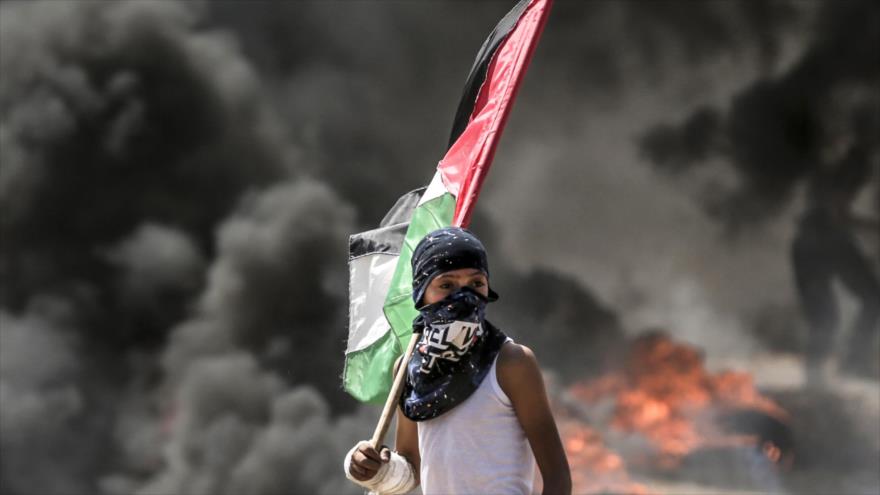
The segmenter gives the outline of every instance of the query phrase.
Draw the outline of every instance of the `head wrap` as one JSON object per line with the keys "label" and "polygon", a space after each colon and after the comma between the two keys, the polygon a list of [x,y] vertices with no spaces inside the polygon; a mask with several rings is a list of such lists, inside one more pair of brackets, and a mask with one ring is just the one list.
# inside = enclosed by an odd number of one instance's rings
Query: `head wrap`
{"label": "head wrap", "polygon": [[[448,227],[431,232],[422,239],[416,247],[411,258],[413,278],[413,299],[416,306],[421,308],[423,295],[431,281],[440,274],[452,270],[468,268],[479,269],[489,276],[488,262],[484,246],[478,238],[468,230],[456,227]],[[498,295],[490,288],[488,298],[490,302],[498,299]]]}
{"label": "head wrap", "polygon": [[421,332],[422,336],[413,354],[406,363],[406,378],[399,405],[405,416],[414,421],[428,420],[447,412],[468,398],[479,386],[486,376],[503,344],[507,339],[506,335],[485,319],[486,304],[497,299],[497,295],[490,288],[488,298],[470,287],[463,287],[440,301],[430,304],[422,304],[425,290],[433,279],[444,272],[464,268],[479,269],[488,275],[488,266],[483,245],[472,233],[460,228],[446,228],[428,234],[417,246],[412,257],[413,277],[413,298],[420,312],[413,323],[414,331]]}

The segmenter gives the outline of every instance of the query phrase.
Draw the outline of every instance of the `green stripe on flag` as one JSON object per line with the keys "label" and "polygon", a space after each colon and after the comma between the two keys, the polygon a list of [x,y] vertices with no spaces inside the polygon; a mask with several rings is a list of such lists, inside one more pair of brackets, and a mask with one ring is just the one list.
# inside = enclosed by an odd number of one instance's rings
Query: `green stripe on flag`
{"label": "green stripe on flag", "polygon": [[388,331],[374,343],[361,350],[349,353],[346,357],[343,375],[343,384],[346,391],[359,401],[383,404],[390,390],[392,381],[391,370],[391,365],[403,351],[398,344],[398,340],[393,332]]}
{"label": "green stripe on flag", "polygon": [[[416,246],[427,234],[435,230],[451,225],[453,215],[455,207],[455,197],[448,192],[417,207],[410,222],[400,253],[397,266],[385,301],[384,310],[385,315],[399,341],[400,349],[406,349],[412,334],[412,322],[418,314],[412,299],[412,278],[411,257]],[[390,380],[387,388],[390,390]]]}

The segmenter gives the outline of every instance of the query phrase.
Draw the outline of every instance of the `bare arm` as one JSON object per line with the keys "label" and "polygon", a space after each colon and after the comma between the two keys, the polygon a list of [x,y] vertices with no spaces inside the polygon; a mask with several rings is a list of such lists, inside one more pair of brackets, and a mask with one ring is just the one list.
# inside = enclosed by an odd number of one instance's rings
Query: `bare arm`
{"label": "bare arm", "polygon": [[[409,462],[413,467],[417,484],[420,480],[420,460],[417,423],[405,417],[399,407],[397,409],[397,422],[395,450]],[[394,371],[396,372],[399,361],[395,364]]]}
{"label": "bare arm", "polygon": [[560,494],[567,495],[571,494],[571,479],[569,466],[555,422],[550,409],[543,381],[537,361],[531,350],[527,347],[511,343],[506,343],[500,353],[497,366],[497,378],[502,389],[510,399],[515,412],[529,442],[543,479],[544,485],[543,494]]}

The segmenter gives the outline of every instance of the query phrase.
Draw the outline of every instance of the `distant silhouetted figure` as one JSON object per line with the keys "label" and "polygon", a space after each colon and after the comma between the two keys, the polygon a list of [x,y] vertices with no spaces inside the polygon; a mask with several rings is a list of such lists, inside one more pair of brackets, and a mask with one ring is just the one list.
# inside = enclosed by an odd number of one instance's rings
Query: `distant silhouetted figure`
{"label": "distant silhouetted figure", "polygon": [[833,290],[833,280],[838,280],[859,301],[859,311],[852,334],[840,362],[842,372],[874,377],[877,373],[878,348],[877,337],[880,332],[880,281],[870,260],[859,247],[854,229],[866,226],[869,222],[854,218],[851,212],[852,203],[859,191],[872,178],[869,139],[858,139],[832,170],[816,174],[811,182],[809,203],[799,222],[791,253],[798,294],[809,328],[806,360],[808,384],[815,385],[823,383],[822,369],[832,352],[834,336],[840,320],[838,306]]}

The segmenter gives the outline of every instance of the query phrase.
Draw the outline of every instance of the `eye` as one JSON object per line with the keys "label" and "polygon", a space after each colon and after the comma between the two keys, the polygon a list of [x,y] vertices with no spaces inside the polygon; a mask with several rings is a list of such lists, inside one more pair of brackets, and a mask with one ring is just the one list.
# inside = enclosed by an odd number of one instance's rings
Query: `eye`
{"label": "eye", "polygon": [[448,282],[445,282],[439,285],[440,290],[441,289],[447,290],[452,288],[452,284]]}
{"label": "eye", "polygon": [[472,286],[477,287],[481,287],[485,286],[485,282],[481,280],[474,280],[471,284]]}

